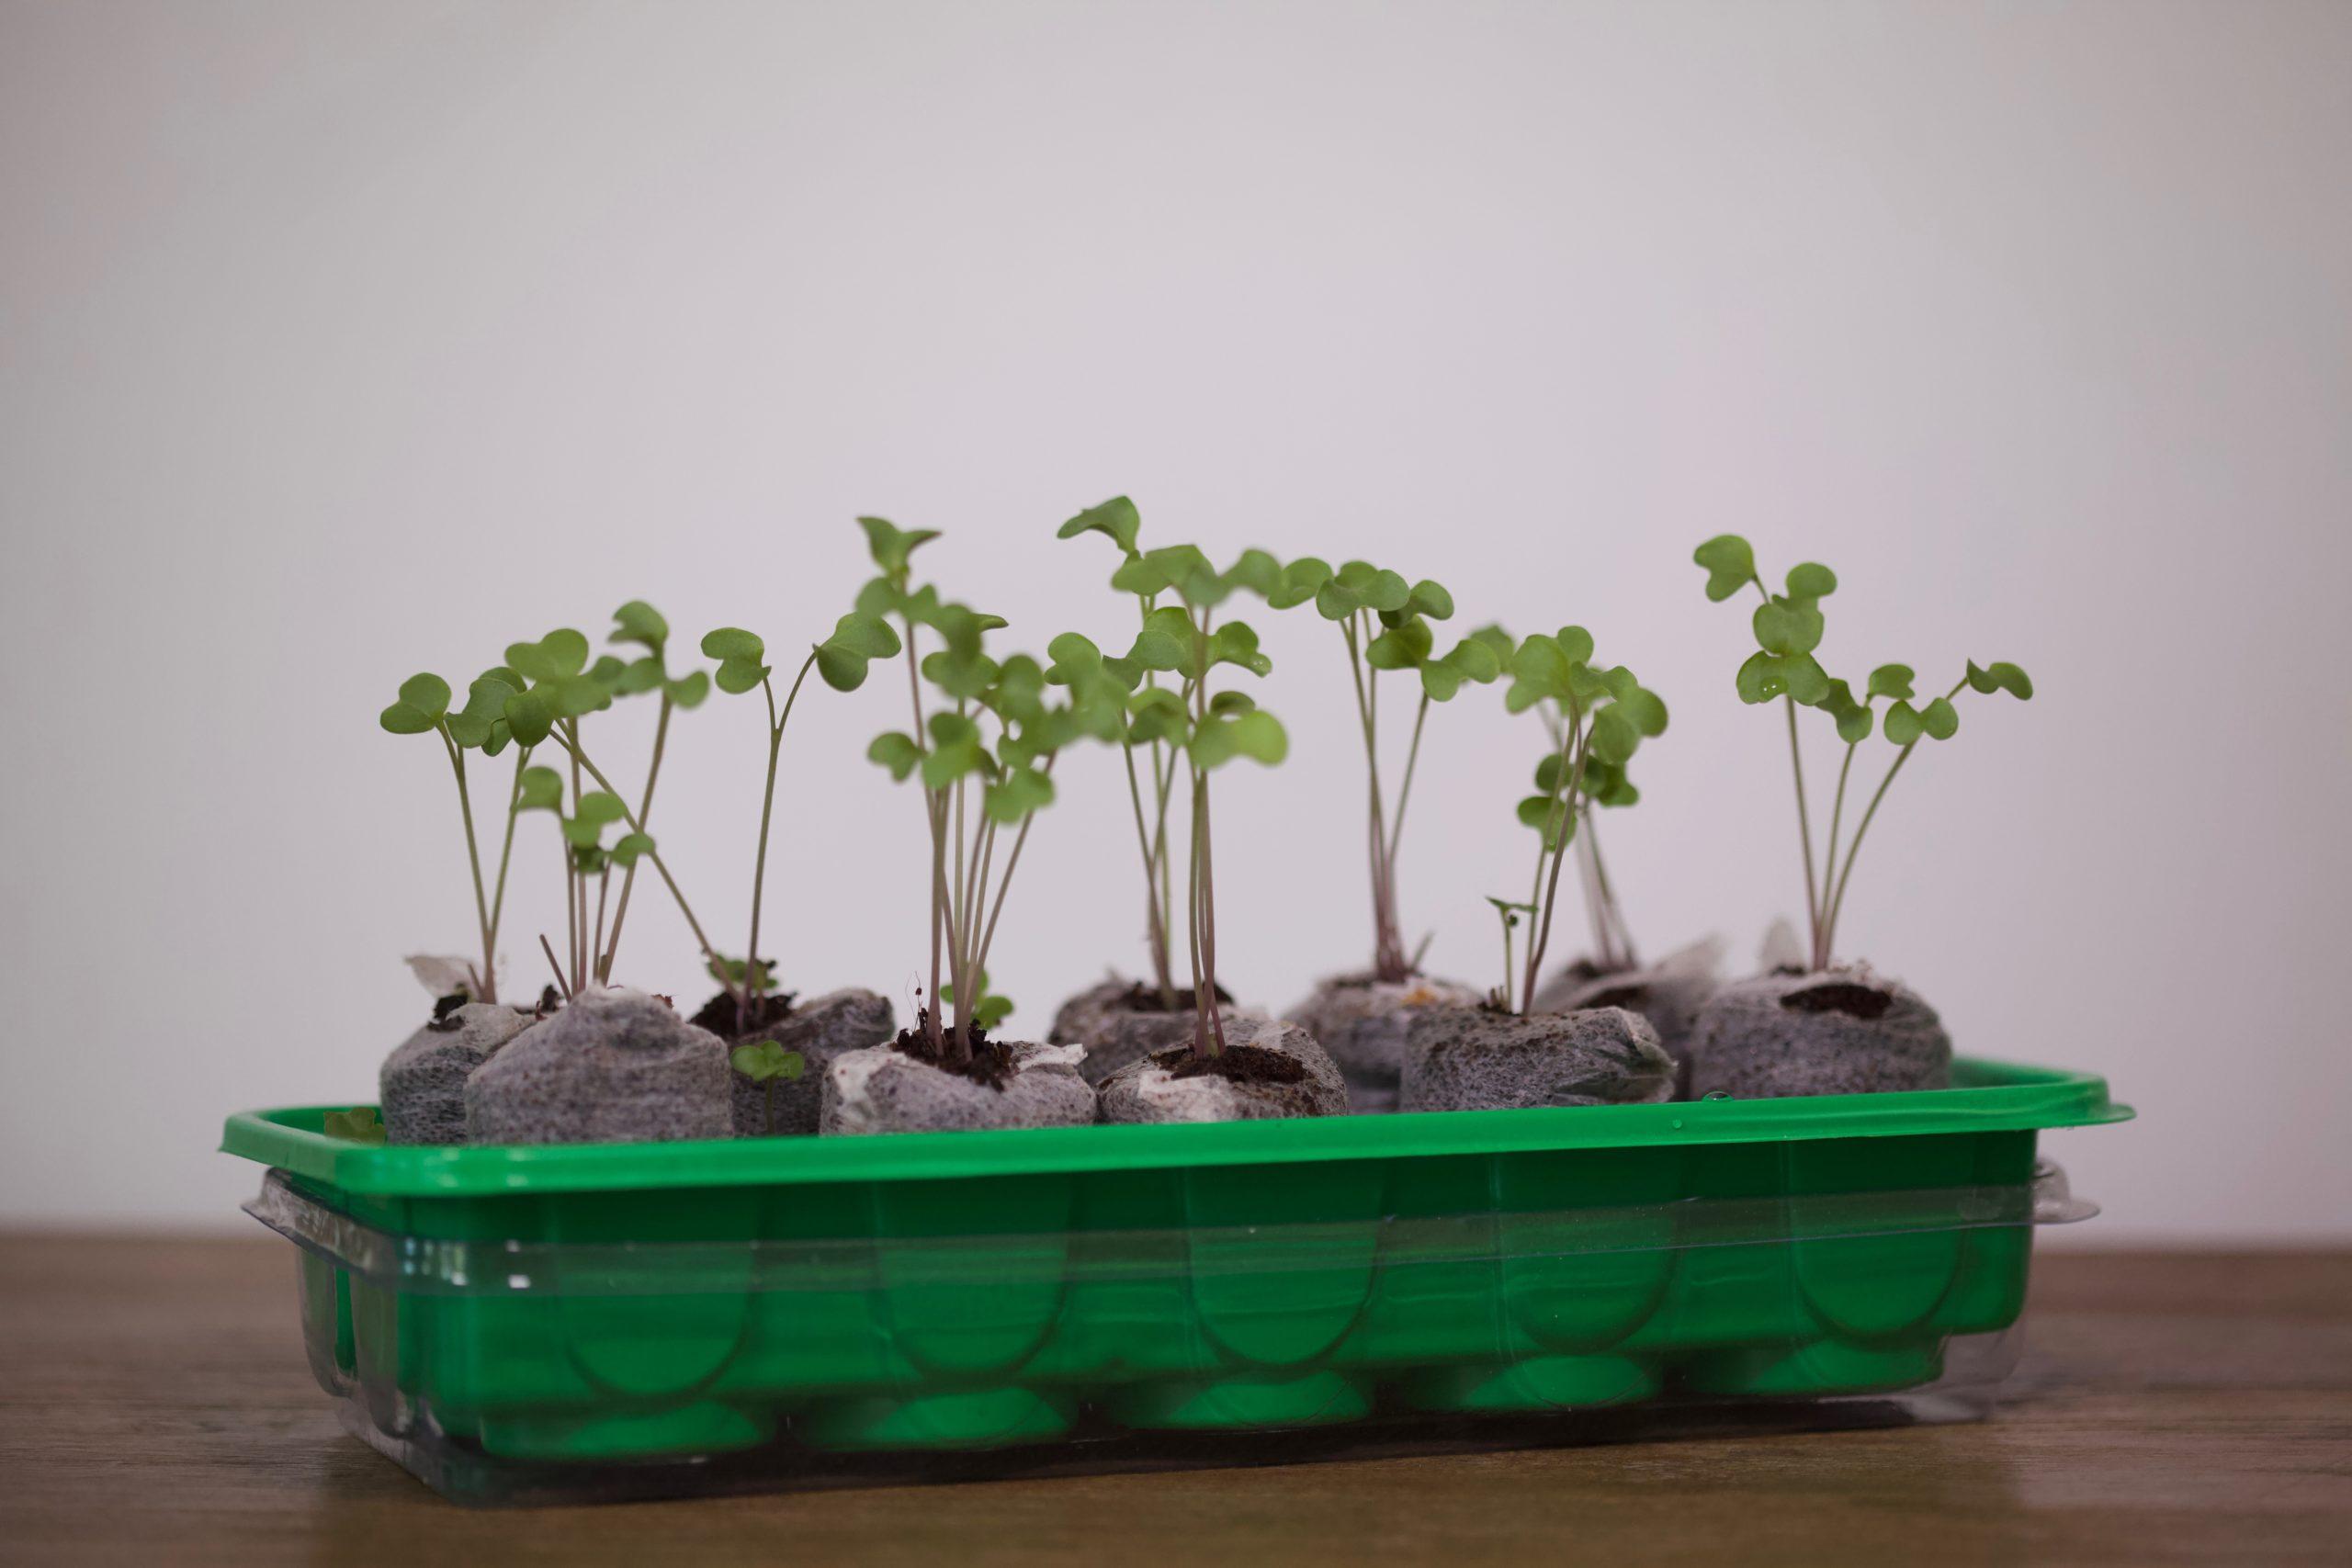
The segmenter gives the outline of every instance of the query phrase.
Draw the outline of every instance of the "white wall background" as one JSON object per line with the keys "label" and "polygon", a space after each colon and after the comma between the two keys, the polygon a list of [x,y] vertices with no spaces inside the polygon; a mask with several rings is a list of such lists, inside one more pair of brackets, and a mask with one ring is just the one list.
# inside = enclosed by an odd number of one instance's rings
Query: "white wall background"
{"label": "white wall background", "polygon": [[[1746,953],[1799,886],[1779,723],[1732,696],[1746,615],[1703,602],[1692,544],[1739,528],[1776,568],[1817,557],[1843,574],[1826,652],[1838,668],[2012,657],[2037,675],[2038,701],[1969,705],[1960,739],[1905,771],[1857,880],[1845,945],[1917,984],[1969,1051],[2104,1070],[2143,1120],[2052,1140],[2115,1240],[2352,1235],[2345,997],[2352,546],[2352,9],[2340,5],[1153,6],[30,5],[0,5],[0,672],[7,1040],[0,1049],[0,1220],[229,1223],[255,1173],[211,1151],[231,1109],[372,1097],[374,1066],[423,1005],[399,955],[464,947],[471,925],[451,784],[432,743],[380,735],[374,714],[414,668],[468,677],[508,642],[648,596],[685,633],[741,621],[786,646],[822,634],[861,578],[858,511],[948,531],[921,559],[955,593],[1012,616],[1020,641],[1125,626],[1101,541],[1052,542],[1064,515],[1127,490],[1157,540],[1371,558],[1450,581],[1468,615],[1531,627],[1579,619],[1674,703],[1674,730],[1645,757],[1646,801],[1609,840],[1638,929],[1655,949],[1719,928]],[[1295,759],[1220,791],[1226,970],[1248,996],[1283,1003],[1366,949],[1352,732],[1338,646],[1319,621],[1267,626]],[[859,758],[898,710],[880,691],[806,700],[790,739],[774,920],[793,984],[910,987],[922,958],[917,806]],[[1528,841],[1510,812],[1537,743],[1488,695],[1442,713],[1408,839],[1406,909],[1442,968],[1485,979],[1492,937],[1480,894],[1518,886]],[[1069,761],[1065,803],[1041,824],[995,969],[1037,1025],[1057,996],[1136,953],[1135,875],[1113,759]],[[690,889],[729,933],[741,922],[762,742],[752,710],[721,699],[681,722],[656,828]],[[532,932],[560,916],[543,818],[523,848],[509,970],[537,984]],[[658,988],[697,989],[682,922],[646,900],[624,969]],[[605,750],[641,754],[642,707],[604,723]]]}

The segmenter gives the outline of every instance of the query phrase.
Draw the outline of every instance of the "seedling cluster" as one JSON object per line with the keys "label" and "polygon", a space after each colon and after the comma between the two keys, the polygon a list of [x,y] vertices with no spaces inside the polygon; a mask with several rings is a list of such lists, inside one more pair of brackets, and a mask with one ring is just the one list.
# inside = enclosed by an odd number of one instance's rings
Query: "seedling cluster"
{"label": "seedling cluster", "polygon": [[[1826,628],[1821,602],[1836,592],[1839,581],[1828,566],[1807,561],[1789,570],[1782,592],[1773,593],[1758,572],[1750,543],[1739,536],[1723,534],[1697,547],[1693,560],[1707,571],[1707,598],[1721,603],[1753,586],[1760,600],[1750,620],[1757,649],[1741,665],[1735,682],[1741,701],[1754,705],[1781,701],[1785,711],[1806,893],[1810,967],[1825,971],[1833,964],[1836,933],[1858,852],[1892,784],[1922,739],[1949,740],[1961,725],[1954,700],[1964,690],[1989,696],[2004,691],[2023,701],[2034,694],[2031,680],[2018,665],[1999,660],[1980,668],[1973,660],[1950,689],[1915,707],[1914,668],[1901,663],[1880,664],[1870,672],[1858,697],[1848,680],[1832,677],[1815,656]],[[1815,842],[1807,799],[1797,715],[1800,706],[1818,710],[1829,718],[1843,747],[1826,843],[1816,869]],[[1876,731],[1897,749],[1849,839],[1840,843],[1849,782],[1857,754]],[[1873,705],[1883,699],[1889,704],[1882,714]]]}
{"label": "seedling cluster", "polygon": [[[780,661],[759,632],[724,626],[698,638],[709,669],[673,670],[669,622],[642,599],[619,606],[602,652],[570,626],[511,644],[458,694],[437,674],[412,676],[379,716],[385,731],[437,738],[456,787],[479,946],[457,969],[466,999],[492,1002],[519,823],[544,812],[559,859],[563,925],[535,933],[562,1000],[614,979],[639,873],[650,865],[693,934],[720,996],[699,1018],[732,1041],[732,1067],[769,1097],[810,1068],[774,1036],[792,1005],[766,917],[767,865],[789,724],[808,677],[842,694],[865,687],[876,663],[904,665],[906,726],[876,735],[865,754],[897,783],[914,784],[923,829],[926,984],[902,1049],[985,1080],[1004,1071],[1004,1048],[989,1040],[1012,1009],[989,978],[993,948],[1033,828],[1057,796],[1057,763],[1082,741],[1116,749],[1140,867],[1148,971],[1137,1005],[1192,1019],[1192,1054],[1211,1062],[1228,1047],[1219,964],[1216,775],[1235,761],[1281,764],[1291,746],[1283,724],[1252,694],[1273,665],[1243,606],[1314,610],[1343,651],[1361,746],[1374,981],[1415,981],[1429,941],[1410,943],[1399,897],[1401,842],[1431,712],[1474,687],[1498,686],[1508,716],[1535,715],[1544,741],[1516,817],[1536,837],[1525,890],[1489,897],[1500,923],[1503,969],[1487,1006],[1509,1014],[1530,1010],[1554,936],[1565,863],[1576,852],[1597,970],[1632,968],[1634,945],[1594,831],[1595,811],[1634,805],[1634,758],[1668,728],[1668,705],[1625,666],[1602,663],[1581,626],[1516,638],[1492,624],[1446,640],[1456,600],[1443,584],[1370,563],[1245,550],[1221,570],[1196,545],[1144,546],[1137,507],[1122,495],[1069,517],[1059,536],[1102,536],[1118,555],[1108,585],[1131,608],[1123,648],[1067,630],[1033,653],[994,648],[1008,623],[917,580],[916,558],[939,534],[860,518],[874,572],[826,636]],[[1725,534],[1694,552],[1714,602],[1756,590],[1752,651],[1735,681],[1742,701],[1785,706],[1803,853],[1812,967],[1827,969],[1857,856],[1892,784],[1920,743],[1954,735],[1961,692],[2031,696],[2031,681],[2013,663],[1971,664],[1949,689],[1920,701],[1909,665],[1880,664],[1857,684],[1831,675],[1817,658],[1836,573],[1808,561],[1770,588],[1746,540]],[[665,861],[650,826],[673,719],[702,705],[714,686],[729,698],[757,698],[766,746],[741,951],[722,952]],[[1820,855],[1807,800],[1798,709],[1822,712],[1845,745]],[[627,790],[596,760],[628,708],[650,713],[650,761]],[[1858,753],[1874,733],[1896,749],[1848,833],[1848,798]],[[492,760],[503,765],[492,783],[484,822],[475,798]]]}

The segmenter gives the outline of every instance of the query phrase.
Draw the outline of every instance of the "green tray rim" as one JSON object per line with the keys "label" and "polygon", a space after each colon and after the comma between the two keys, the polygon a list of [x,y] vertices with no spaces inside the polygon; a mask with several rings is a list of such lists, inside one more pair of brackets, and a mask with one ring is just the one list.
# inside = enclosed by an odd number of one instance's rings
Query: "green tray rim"
{"label": "green tray rim", "polygon": [[227,1118],[220,1150],[359,1196],[431,1199],[707,1187],[793,1186],[1584,1150],[2048,1130],[2120,1122],[2136,1114],[2112,1100],[2102,1076],[1962,1056],[1949,1089],[1893,1093],[1621,1106],[1409,1113],[1170,1125],[1096,1126],[835,1138],[798,1137],[588,1145],[385,1147],[329,1137],[318,1129],[332,1105],[243,1111]]}

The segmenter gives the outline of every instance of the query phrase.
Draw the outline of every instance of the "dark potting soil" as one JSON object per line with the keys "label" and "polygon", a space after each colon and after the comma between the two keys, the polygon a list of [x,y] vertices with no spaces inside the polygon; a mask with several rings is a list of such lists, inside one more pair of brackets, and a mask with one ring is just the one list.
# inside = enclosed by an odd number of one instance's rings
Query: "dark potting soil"
{"label": "dark potting soil", "polygon": [[462,1021],[456,1017],[457,1012],[469,1002],[469,998],[464,991],[458,991],[438,998],[434,1004],[432,1018],[424,1027],[435,1032],[458,1032],[462,1027]]}
{"label": "dark potting soil", "polygon": [[1811,1013],[1838,1012],[1864,1020],[1877,1020],[1886,1012],[1894,999],[1890,993],[1870,987],[1842,982],[1832,982],[1789,992],[1779,1000],[1783,1009]]}
{"label": "dark potting soil", "polygon": [[756,998],[747,1021],[734,997],[723,990],[709,1000],[688,1021],[725,1040],[735,1041],[766,1032],[777,1027],[791,1014],[797,996],[795,992],[767,993]]}
{"label": "dark potting soil", "polygon": [[1153,1060],[1177,1080],[1215,1075],[1237,1083],[1296,1084],[1308,1076],[1306,1065],[1292,1055],[1252,1045],[1230,1045],[1209,1056],[1197,1055],[1187,1046],[1154,1054]]}
{"label": "dark potting soil", "polygon": [[[976,1025],[970,1029],[971,1053],[968,1061],[948,1061],[933,1052],[928,1032],[929,1009],[919,1009],[914,1025],[899,1032],[890,1044],[899,1053],[944,1072],[958,1074],[992,1089],[1003,1090],[1014,1076],[1015,1065],[1011,1048],[989,1040],[986,1029]],[[950,1035],[943,1032],[943,1043]]]}
{"label": "dark potting soil", "polygon": [[551,1014],[560,1009],[562,1004],[562,997],[554,985],[550,984],[543,987],[535,1010],[541,1016]]}
{"label": "dark potting soil", "polygon": [[[1194,1010],[1197,1004],[1197,991],[1190,987],[1175,990],[1175,1004],[1173,1008],[1164,1007],[1161,995],[1156,987],[1138,980],[1114,1004],[1123,1010],[1146,1013],[1187,1012]],[[1222,1005],[1233,1005],[1234,998],[1221,984],[1214,987],[1216,999]]]}

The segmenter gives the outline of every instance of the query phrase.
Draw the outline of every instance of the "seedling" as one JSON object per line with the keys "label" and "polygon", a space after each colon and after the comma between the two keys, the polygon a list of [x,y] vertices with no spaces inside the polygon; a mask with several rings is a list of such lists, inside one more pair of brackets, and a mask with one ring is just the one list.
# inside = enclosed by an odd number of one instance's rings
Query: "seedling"
{"label": "seedling", "polygon": [[[878,735],[866,754],[899,781],[918,779],[931,849],[929,1004],[921,1010],[919,1025],[934,1061],[955,1069],[968,1066],[989,1018],[1001,1021],[1009,1006],[985,993],[986,964],[1004,902],[1036,812],[1055,799],[1051,773],[1059,749],[1080,737],[1116,738],[1120,712],[1100,682],[1060,680],[1071,689],[1067,703],[1047,700],[1048,672],[1027,654],[995,660],[983,648],[986,634],[1006,623],[941,598],[933,586],[910,583],[910,553],[939,536],[933,530],[901,530],[882,518],[860,517],[878,574],[858,594],[859,614],[898,617],[908,667],[912,728]],[[1001,874],[994,867],[1000,833],[1009,827],[1014,834]],[[1075,673],[1057,659],[1056,680]],[[937,646],[926,654],[921,647],[925,632]],[[1064,638],[1055,649],[1074,651]]]}
{"label": "seedling", "polygon": [[[1173,887],[1168,828],[1180,751],[1166,711],[1154,694],[1162,689],[1163,672],[1125,658],[1105,660],[1094,643],[1073,633],[1049,646],[1049,655],[1058,648],[1069,657],[1056,661],[1075,681],[1091,670],[1118,683],[1118,701],[1125,707],[1133,698],[1134,714],[1122,716],[1118,734],[1146,885],[1147,937],[1152,983],[1164,1010],[1173,1012],[1179,1005],[1171,961]],[[1057,536],[1067,539],[1091,532],[1102,534],[1121,550],[1123,565],[1139,558],[1139,513],[1131,499],[1121,495],[1075,515],[1062,525]],[[1135,578],[1124,584],[1114,574],[1114,586],[1136,600],[1139,630],[1149,626],[1162,592],[1149,575]]]}
{"label": "seedling", "polygon": [[[1474,635],[1439,657],[1430,622],[1450,619],[1455,607],[1448,591],[1431,579],[1408,584],[1400,574],[1357,559],[1334,571],[1321,559],[1305,557],[1285,568],[1268,602],[1277,610],[1311,602],[1322,618],[1338,626],[1346,648],[1368,775],[1368,852],[1374,942],[1373,972],[1377,980],[1394,983],[1407,979],[1418,969],[1418,955],[1405,950],[1397,904],[1396,858],[1426,719],[1432,703],[1448,703],[1467,682],[1487,683],[1498,679],[1510,650]],[[1394,809],[1385,805],[1381,771],[1379,724],[1380,676],[1410,673],[1417,679],[1418,703]]]}
{"label": "seedling", "polygon": [[873,659],[896,657],[900,647],[898,636],[880,615],[861,611],[841,616],[828,640],[813,645],[796,675],[779,709],[763,638],[741,627],[723,627],[705,635],[700,644],[704,655],[719,660],[716,680],[720,690],[737,695],[758,690],[765,702],[768,739],[766,771],[753,867],[749,929],[744,960],[712,958],[713,975],[738,999],[738,1031],[755,1027],[773,982],[775,963],[759,956],[764,878],[782,740],[798,693],[812,668],[833,689],[848,693],[863,684]]}
{"label": "seedling", "polygon": [[[1510,713],[1539,712],[1547,726],[1551,741],[1534,773],[1535,793],[1520,800],[1516,814],[1539,838],[1529,897],[1522,903],[1489,898],[1503,917],[1506,965],[1503,984],[1491,998],[1501,1010],[1525,1012],[1532,1001],[1556,910],[1559,876],[1567,849],[1596,802],[1611,796],[1625,800],[1624,770],[1644,739],[1664,734],[1668,717],[1665,704],[1625,667],[1606,668],[1592,664],[1593,639],[1583,627],[1567,625],[1554,635],[1529,636],[1511,653],[1506,706]],[[1513,997],[1511,932],[1521,914],[1529,921],[1529,940]],[[1472,634],[1490,648],[1508,639],[1497,627]]]}
{"label": "seedling", "polygon": [[806,1074],[806,1059],[800,1052],[788,1050],[771,1038],[735,1046],[729,1056],[734,1070],[752,1081],[764,1086],[764,1130],[772,1135],[775,1132],[775,1089],[778,1083],[797,1081]]}
{"label": "seedling", "polygon": [[[648,604],[633,600],[616,611],[613,640],[646,649],[631,660],[606,653],[589,664],[589,640],[574,628],[560,628],[537,641],[509,645],[506,663],[490,676],[506,688],[496,710],[503,728],[527,750],[543,743],[550,734],[576,741],[580,717],[610,707],[616,697],[651,692],[661,695],[655,739],[639,814],[628,814],[609,784],[603,784],[600,799],[585,791],[577,756],[571,766],[571,814],[562,812],[562,780],[550,770],[519,767],[510,805],[509,849],[514,815],[526,809],[549,809],[563,827],[566,958],[554,962],[560,988],[569,997],[590,982],[609,980],[633,886],[635,863],[650,842],[639,825],[650,805],[665,750],[672,711],[696,706],[707,694],[710,678],[701,671],[673,678],[665,668],[668,625]],[[613,865],[624,869],[621,896],[607,934],[605,919]],[[632,829],[607,851],[601,840],[605,828],[626,817]],[[588,895],[592,881],[596,891],[593,916]]]}
{"label": "seedling", "polygon": [[[666,669],[666,651],[670,632],[666,620],[646,602],[633,599],[617,608],[609,642],[639,646],[646,651],[625,663],[605,655],[591,669],[591,675],[605,674],[616,697],[653,692],[659,695],[658,717],[646,779],[636,815],[639,825],[649,820],[673,710],[696,708],[709,693],[710,675],[699,670],[673,678]],[[611,856],[625,871],[609,935],[592,949],[596,979],[609,983],[628,908],[643,844]],[[599,887],[599,926],[605,888]]]}
{"label": "seedling", "polygon": [[[1742,536],[1724,534],[1699,546],[1693,559],[1708,571],[1708,599],[1721,603],[1752,584],[1762,601],[1751,617],[1758,648],[1738,671],[1736,685],[1742,701],[1756,705],[1781,699],[1785,707],[1806,889],[1811,968],[1823,971],[1832,964],[1836,932],[1858,851],[1890,786],[1922,739],[1947,740],[1957,731],[1960,717],[1952,700],[1964,689],[1986,696],[2005,690],[2021,701],[2032,697],[2032,682],[2021,667],[2001,660],[1981,668],[1971,660],[1962,676],[1946,693],[1915,708],[1912,667],[1890,663],[1873,669],[1859,699],[1845,680],[1831,677],[1815,656],[1826,628],[1820,602],[1837,590],[1838,578],[1828,567],[1808,561],[1789,570],[1783,593],[1772,593],[1757,570],[1750,544]],[[1826,713],[1845,744],[1825,852],[1817,872],[1796,716],[1799,705]],[[1856,754],[1876,729],[1899,749],[1871,795],[1839,863],[1840,837],[1849,784]],[[1882,717],[1872,707],[1881,697],[1890,702]]]}
{"label": "seedling", "polygon": [[515,769],[493,892],[486,887],[470,799],[466,758],[469,750],[495,758],[514,740],[503,707],[527,684],[523,677],[506,666],[488,670],[469,685],[466,705],[452,711],[450,686],[439,676],[421,672],[401,684],[398,699],[379,713],[379,727],[391,734],[436,734],[442,740],[456,780],[477,912],[481,953],[479,965],[469,964],[469,994],[475,1000],[496,1001],[496,948],[523,776],[532,750],[528,741],[515,746]]}
{"label": "seedling", "polygon": [[[1154,914],[1155,957],[1164,1006],[1176,1005],[1165,953],[1169,916],[1167,806],[1179,757],[1187,770],[1191,807],[1186,910],[1194,1020],[1193,1053],[1204,1057],[1222,1053],[1225,1043],[1217,993],[1216,910],[1210,774],[1239,756],[1274,766],[1287,755],[1287,736],[1280,722],[1240,690],[1212,691],[1214,670],[1230,663],[1262,678],[1272,667],[1253,627],[1239,620],[1216,621],[1217,609],[1238,590],[1271,599],[1283,584],[1282,565],[1263,550],[1247,550],[1226,573],[1216,573],[1203,552],[1190,544],[1139,550],[1134,505],[1121,498],[1071,519],[1060,534],[1104,531],[1124,552],[1110,586],[1137,598],[1143,613],[1136,638],[1126,655],[1106,659],[1092,643],[1073,634],[1055,640],[1055,681],[1078,691],[1124,692],[1111,738],[1122,742]],[[1154,825],[1148,829],[1134,765],[1138,747],[1148,749],[1154,786]]]}

